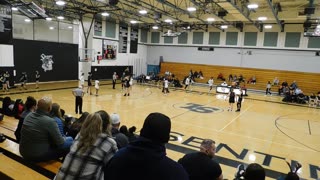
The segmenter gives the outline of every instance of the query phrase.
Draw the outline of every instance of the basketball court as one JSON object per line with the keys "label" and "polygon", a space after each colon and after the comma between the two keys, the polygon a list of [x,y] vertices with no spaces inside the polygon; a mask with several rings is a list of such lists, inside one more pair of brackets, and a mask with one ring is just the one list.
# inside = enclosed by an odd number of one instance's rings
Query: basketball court
{"label": "basketball court", "polygon": [[[293,164],[298,161],[302,164],[302,168],[299,172],[301,177],[305,179],[319,179],[320,146],[319,137],[320,128],[319,109],[293,104],[283,104],[280,96],[266,96],[262,93],[248,92],[249,96],[244,98],[241,112],[227,111],[228,103],[223,94],[207,93],[207,87],[193,87],[191,91],[178,90],[170,89],[169,95],[164,95],[158,87],[147,85],[141,85],[135,84],[129,97],[124,97],[119,83],[113,91],[111,81],[102,81],[98,96],[85,94],[84,99],[83,111],[94,112],[102,109],[110,113],[119,113],[121,118],[121,124],[129,127],[136,126],[140,130],[147,115],[152,112],[160,112],[170,116],[172,123],[171,139],[167,147],[168,156],[177,160],[187,153],[196,151],[202,139],[209,138],[216,141],[217,151],[216,156],[222,167],[224,178],[232,179],[239,163],[248,164],[254,162],[261,164],[266,169],[268,178],[273,179],[289,171],[286,161]],[[72,116],[79,117],[74,111],[75,101],[71,92],[77,85],[77,81],[72,82],[40,84],[40,90],[36,91],[30,84],[28,92],[13,90],[8,94],[12,99],[20,98],[25,100],[27,96],[33,96],[38,99],[44,96],[52,97],[53,101],[60,104],[62,109]],[[14,130],[17,122],[7,123],[8,128]],[[2,98],[7,95],[1,93]]]}

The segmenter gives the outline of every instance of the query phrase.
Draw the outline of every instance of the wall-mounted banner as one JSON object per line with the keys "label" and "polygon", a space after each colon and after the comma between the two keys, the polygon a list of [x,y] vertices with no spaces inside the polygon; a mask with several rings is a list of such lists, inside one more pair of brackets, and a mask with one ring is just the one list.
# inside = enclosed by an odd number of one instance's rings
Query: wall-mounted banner
{"label": "wall-mounted banner", "polygon": [[127,49],[128,37],[128,27],[120,25],[119,28],[119,53],[127,53]]}
{"label": "wall-mounted banner", "polygon": [[101,36],[102,36],[102,21],[97,19],[96,19],[94,23],[94,35]]}
{"label": "wall-mounted banner", "polygon": [[12,16],[11,7],[8,5],[6,5],[0,4],[0,44],[12,44]]}
{"label": "wall-mounted banner", "polygon": [[132,28],[131,28],[130,43],[130,53],[137,53],[138,49],[138,36],[139,32],[138,34],[138,29]]}
{"label": "wall-mounted banner", "polygon": [[214,48],[212,47],[198,47],[198,50],[201,51],[214,51]]}
{"label": "wall-mounted banner", "polygon": [[103,53],[102,52],[103,59],[110,60],[116,60],[117,54],[117,42],[108,40],[103,40],[102,43],[103,43],[102,46],[102,51]]}

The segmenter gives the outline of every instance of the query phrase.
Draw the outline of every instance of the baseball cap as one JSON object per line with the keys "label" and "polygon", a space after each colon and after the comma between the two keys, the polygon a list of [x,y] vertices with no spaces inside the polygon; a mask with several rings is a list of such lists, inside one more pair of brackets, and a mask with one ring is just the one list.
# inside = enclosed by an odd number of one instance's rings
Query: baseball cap
{"label": "baseball cap", "polygon": [[119,114],[115,113],[114,113],[110,115],[110,117],[112,124],[116,124],[120,123],[120,118]]}

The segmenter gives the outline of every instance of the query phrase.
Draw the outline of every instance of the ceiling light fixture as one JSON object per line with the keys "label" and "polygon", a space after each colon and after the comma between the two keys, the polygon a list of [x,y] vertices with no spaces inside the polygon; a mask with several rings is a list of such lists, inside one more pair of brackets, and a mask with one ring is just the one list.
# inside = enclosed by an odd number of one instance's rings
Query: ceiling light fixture
{"label": "ceiling light fixture", "polygon": [[48,21],[52,21],[52,18],[49,17],[45,19]]}
{"label": "ceiling light fixture", "polygon": [[143,14],[147,14],[147,11],[145,10],[140,10],[139,13],[145,15]]}
{"label": "ceiling light fixture", "polygon": [[10,8],[14,11],[18,11],[18,8],[14,7]]}
{"label": "ceiling light fixture", "polygon": [[59,0],[55,2],[57,3],[56,4],[60,6],[63,6],[67,3],[65,1]]}
{"label": "ceiling light fixture", "polygon": [[258,17],[258,20],[263,21],[267,20],[267,17]]}
{"label": "ceiling light fixture", "polygon": [[172,23],[172,20],[170,19],[165,19],[167,20],[163,20],[168,23]]}
{"label": "ceiling light fixture", "polygon": [[155,25],[156,26],[154,26],[151,28],[155,30],[159,29],[159,27]]}
{"label": "ceiling light fixture", "polygon": [[213,18],[207,18],[208,23],[209,22],[212,22],[216,20]]}
{"label": "ceiling light fixture", "polygon": [[102,16],[109,16],[110,14],[106,12],[101,13]]}
{"label": "ceiling light fixture", "polygon": [[59,20],[63,20],[65,18],[63,16],[59,16],[57,17]]}
{"label": "ceiling light fixture", "polygon": [[49,27],[50,30],[53,30],[55,28],[53,27]]}
{"label": "ceiling light fixture", "polygon": [[132,24],[136,24],[138,22],[134,20],[131,20],[130,23]]}
{"label": "ceiling light fixture", "polygon": [[249,4],[247,7],[250,9],[255,9],[259,7],[258,4]]}
{"label": "ceiling light fixture", "polygon": [[196,8],[195,7],[189,7],[186,9],[190,12],[192,12],[196,11]]}
{"label": "ceiling light fixture", "polygon": [[320,25],[316,25],[318,26],[315,28],[320,29]]}
{"label": "ceiling light fixture", "polygon": [[272,25],[265,25],[264,28],[267,29],[271,29],[272,27]]}
{"label": "ceiling light fixture", "polygon": [[23,21],[27,22],[31,22],[31,20],[30,19],[26,19]]}
{"label": "ceiling light fixture", "polygon": [[70,29],[74,28],[72,26],[68,26],[69,30]]}
{"label": "ceiling light fixture", "polygon": [[223,29],[227,29],[229,27],[226,25],[221,25],[222,30]]}

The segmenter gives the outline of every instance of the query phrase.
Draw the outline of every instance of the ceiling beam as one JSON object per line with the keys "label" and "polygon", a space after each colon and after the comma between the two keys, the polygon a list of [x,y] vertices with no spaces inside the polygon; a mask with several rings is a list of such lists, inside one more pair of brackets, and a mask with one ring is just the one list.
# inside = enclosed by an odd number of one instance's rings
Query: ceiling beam
{"label": "ceiling beam", "polygon": [[278,16],[278,12],[279,10],[278,6],[274,6],[272,2],[272,0],[267,0],[267,3],[272,11],[273,14],[275,19],[276,19],[276,21],[279,26],[281,30],[281,32],[284,32],[284,22],[279,20]]}

